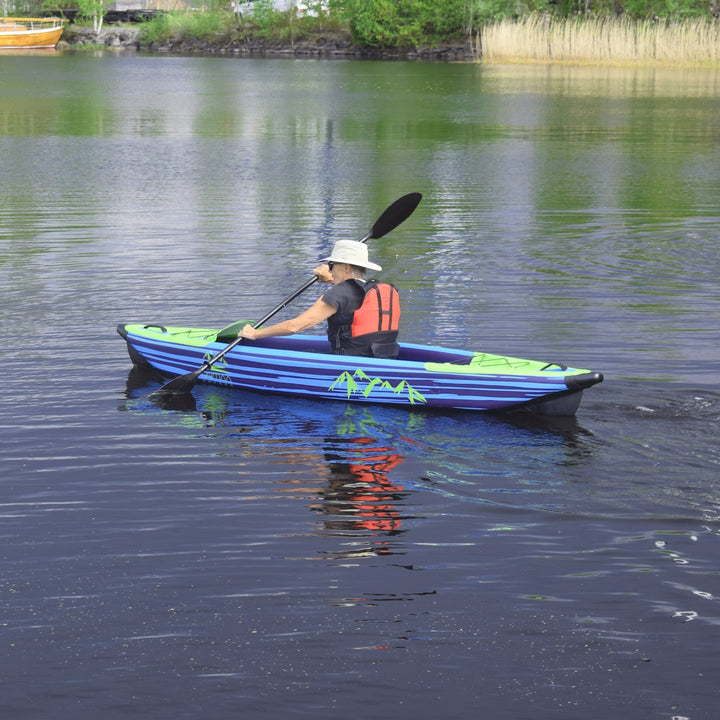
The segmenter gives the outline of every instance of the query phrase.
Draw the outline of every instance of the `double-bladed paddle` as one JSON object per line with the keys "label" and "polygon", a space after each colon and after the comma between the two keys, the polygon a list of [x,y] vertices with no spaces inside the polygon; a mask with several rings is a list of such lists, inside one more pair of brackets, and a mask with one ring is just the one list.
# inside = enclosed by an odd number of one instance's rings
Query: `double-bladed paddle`
{"label": "double-bladed paddle", "polygon": [[[421,193],[410,193],[401,197],[389,206],[377,220],[370,231],[360,242],[382,237],[394,229],[408,218],[412,214],[422,198]],[[149,395],[159,399],[164,396],[190,393],[199,377],[242,341],[243,337],[238,337],[216,355],[203,363],[197,370],[174,378]],[[276,307],[264,317],[253,325],[254,329],[260,327],[317,281],[319,277],[315,276],[286,298]]]}

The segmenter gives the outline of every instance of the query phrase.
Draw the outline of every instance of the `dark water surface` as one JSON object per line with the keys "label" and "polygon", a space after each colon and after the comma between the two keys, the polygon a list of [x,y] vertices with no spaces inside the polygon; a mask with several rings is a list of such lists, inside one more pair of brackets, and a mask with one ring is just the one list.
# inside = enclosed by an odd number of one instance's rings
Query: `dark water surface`
{"label": "dark water surface", "polygon": [[[147,57],[0,56],[0,337],[2,352],[0,487],[0,718],[439,718],[710,718],[716,715],[720,601],[719,385],[720,81],[719,72]],[[370,248],[403,295],[403,338],[559,361],[604,372],[607,381],[587,392],[576,419],[538,420],[414,412],[273,398],[198,385],[192,410],[174,411],[153,406],[114,329],[118,321],[217,326],[242,318],[258,319],[305,279],[336,238],[360,239],[389,202],[411,190],[425,195],[412,219]],[[300,310],[318,296],[312,289],[289,310]]]}

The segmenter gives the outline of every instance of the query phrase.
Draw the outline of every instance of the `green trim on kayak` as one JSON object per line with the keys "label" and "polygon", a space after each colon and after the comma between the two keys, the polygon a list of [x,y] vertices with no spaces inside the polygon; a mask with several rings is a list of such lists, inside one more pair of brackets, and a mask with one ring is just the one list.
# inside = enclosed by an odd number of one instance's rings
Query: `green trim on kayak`
{"label": "green trim on kayak", "polygon": [[[480,352],[476,352],[457,362],[427,362],[422,365],[426,371],[440,374],[447,373],[473,375],[507,375],[537,377],[569,377],[590,373],[587,369],[570,368],[558,363],[553,363]],[[129,331],[141,336],[152,338],[161,337],[165,340],[187,346],[202,348],[213,342],[229,342],[237,337],[237,331],[245,325],[247,321],[238,321],[220,330],[204,328],[189,328],[155,325],[132,324],[125,326]]]}
{"label": "green trim on kayak", "polygon": [[475,352],[469,362],[457,363],[439,363],[429,362],[424,365],[426,371],[440,373],[506,375],[546,376],[549,375],[573,375],[587,373],[589,370],[570,368],[560,364],[497,355],[488,353]]}
{"label": "green trim on kayak", "polygon": [[212,329],[186,328],[155,325],[129,324],[125,326],[128,331],[137,335],[147,337],[156,337],[160,336],[168,341],[193,347],[203,347],[216,340],[218,330]]}

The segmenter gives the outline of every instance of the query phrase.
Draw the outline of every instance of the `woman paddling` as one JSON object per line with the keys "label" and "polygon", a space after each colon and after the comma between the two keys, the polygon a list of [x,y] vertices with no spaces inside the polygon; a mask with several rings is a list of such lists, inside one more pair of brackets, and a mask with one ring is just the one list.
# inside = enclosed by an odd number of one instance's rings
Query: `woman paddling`
{"label": "woman paddling", "polygon": [[397,341],[399,328],[400,310],[398,290],[392,285],[366,278],[368,270],[381,271],[382,267],[369,261],[367,246],[361,242],[343,240],[335,243],[332,253],[314,272],[320,282],[332,283],[333,287],[328,290],[307,310],[294,318],[270,326],[255,328],[247,323],[240,332],[238,336],[251,340],[299,333],[325,320],[329,323],[327,332],[332,352],[336,354],[391,358],[395,358],[400,350]]}

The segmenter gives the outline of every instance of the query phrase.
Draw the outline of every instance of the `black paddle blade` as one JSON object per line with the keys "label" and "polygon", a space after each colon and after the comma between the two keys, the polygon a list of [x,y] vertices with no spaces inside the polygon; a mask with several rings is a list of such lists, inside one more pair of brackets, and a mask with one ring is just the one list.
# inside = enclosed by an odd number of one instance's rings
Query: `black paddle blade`
{"label": "black paddle blade", "polygon": [[195,385],[199,376],[207,369],[203,366],[197,370],[181,376],[176,377],[166,383],[157,390],[150,393],[149,397],[154,398],[162,398],[173,395],[181,395],[190,393]]}
{"label": "black paddle blade", "polygon": [[194,395],[190,392],[179,394],[159,394],[151,393],[148,397],[153,404],[163,410],[172,411],[189,412],[193,412],[197,411],[197,404]]}
{"label": "black paddle blade", "polygon": [[422,194],[416,192],[404,195],[389,206],[382,214],[374,224],[370,233],[366,239],[372,238],[376,239],[384,236],[406,220],[414,211],[422,199]]}

